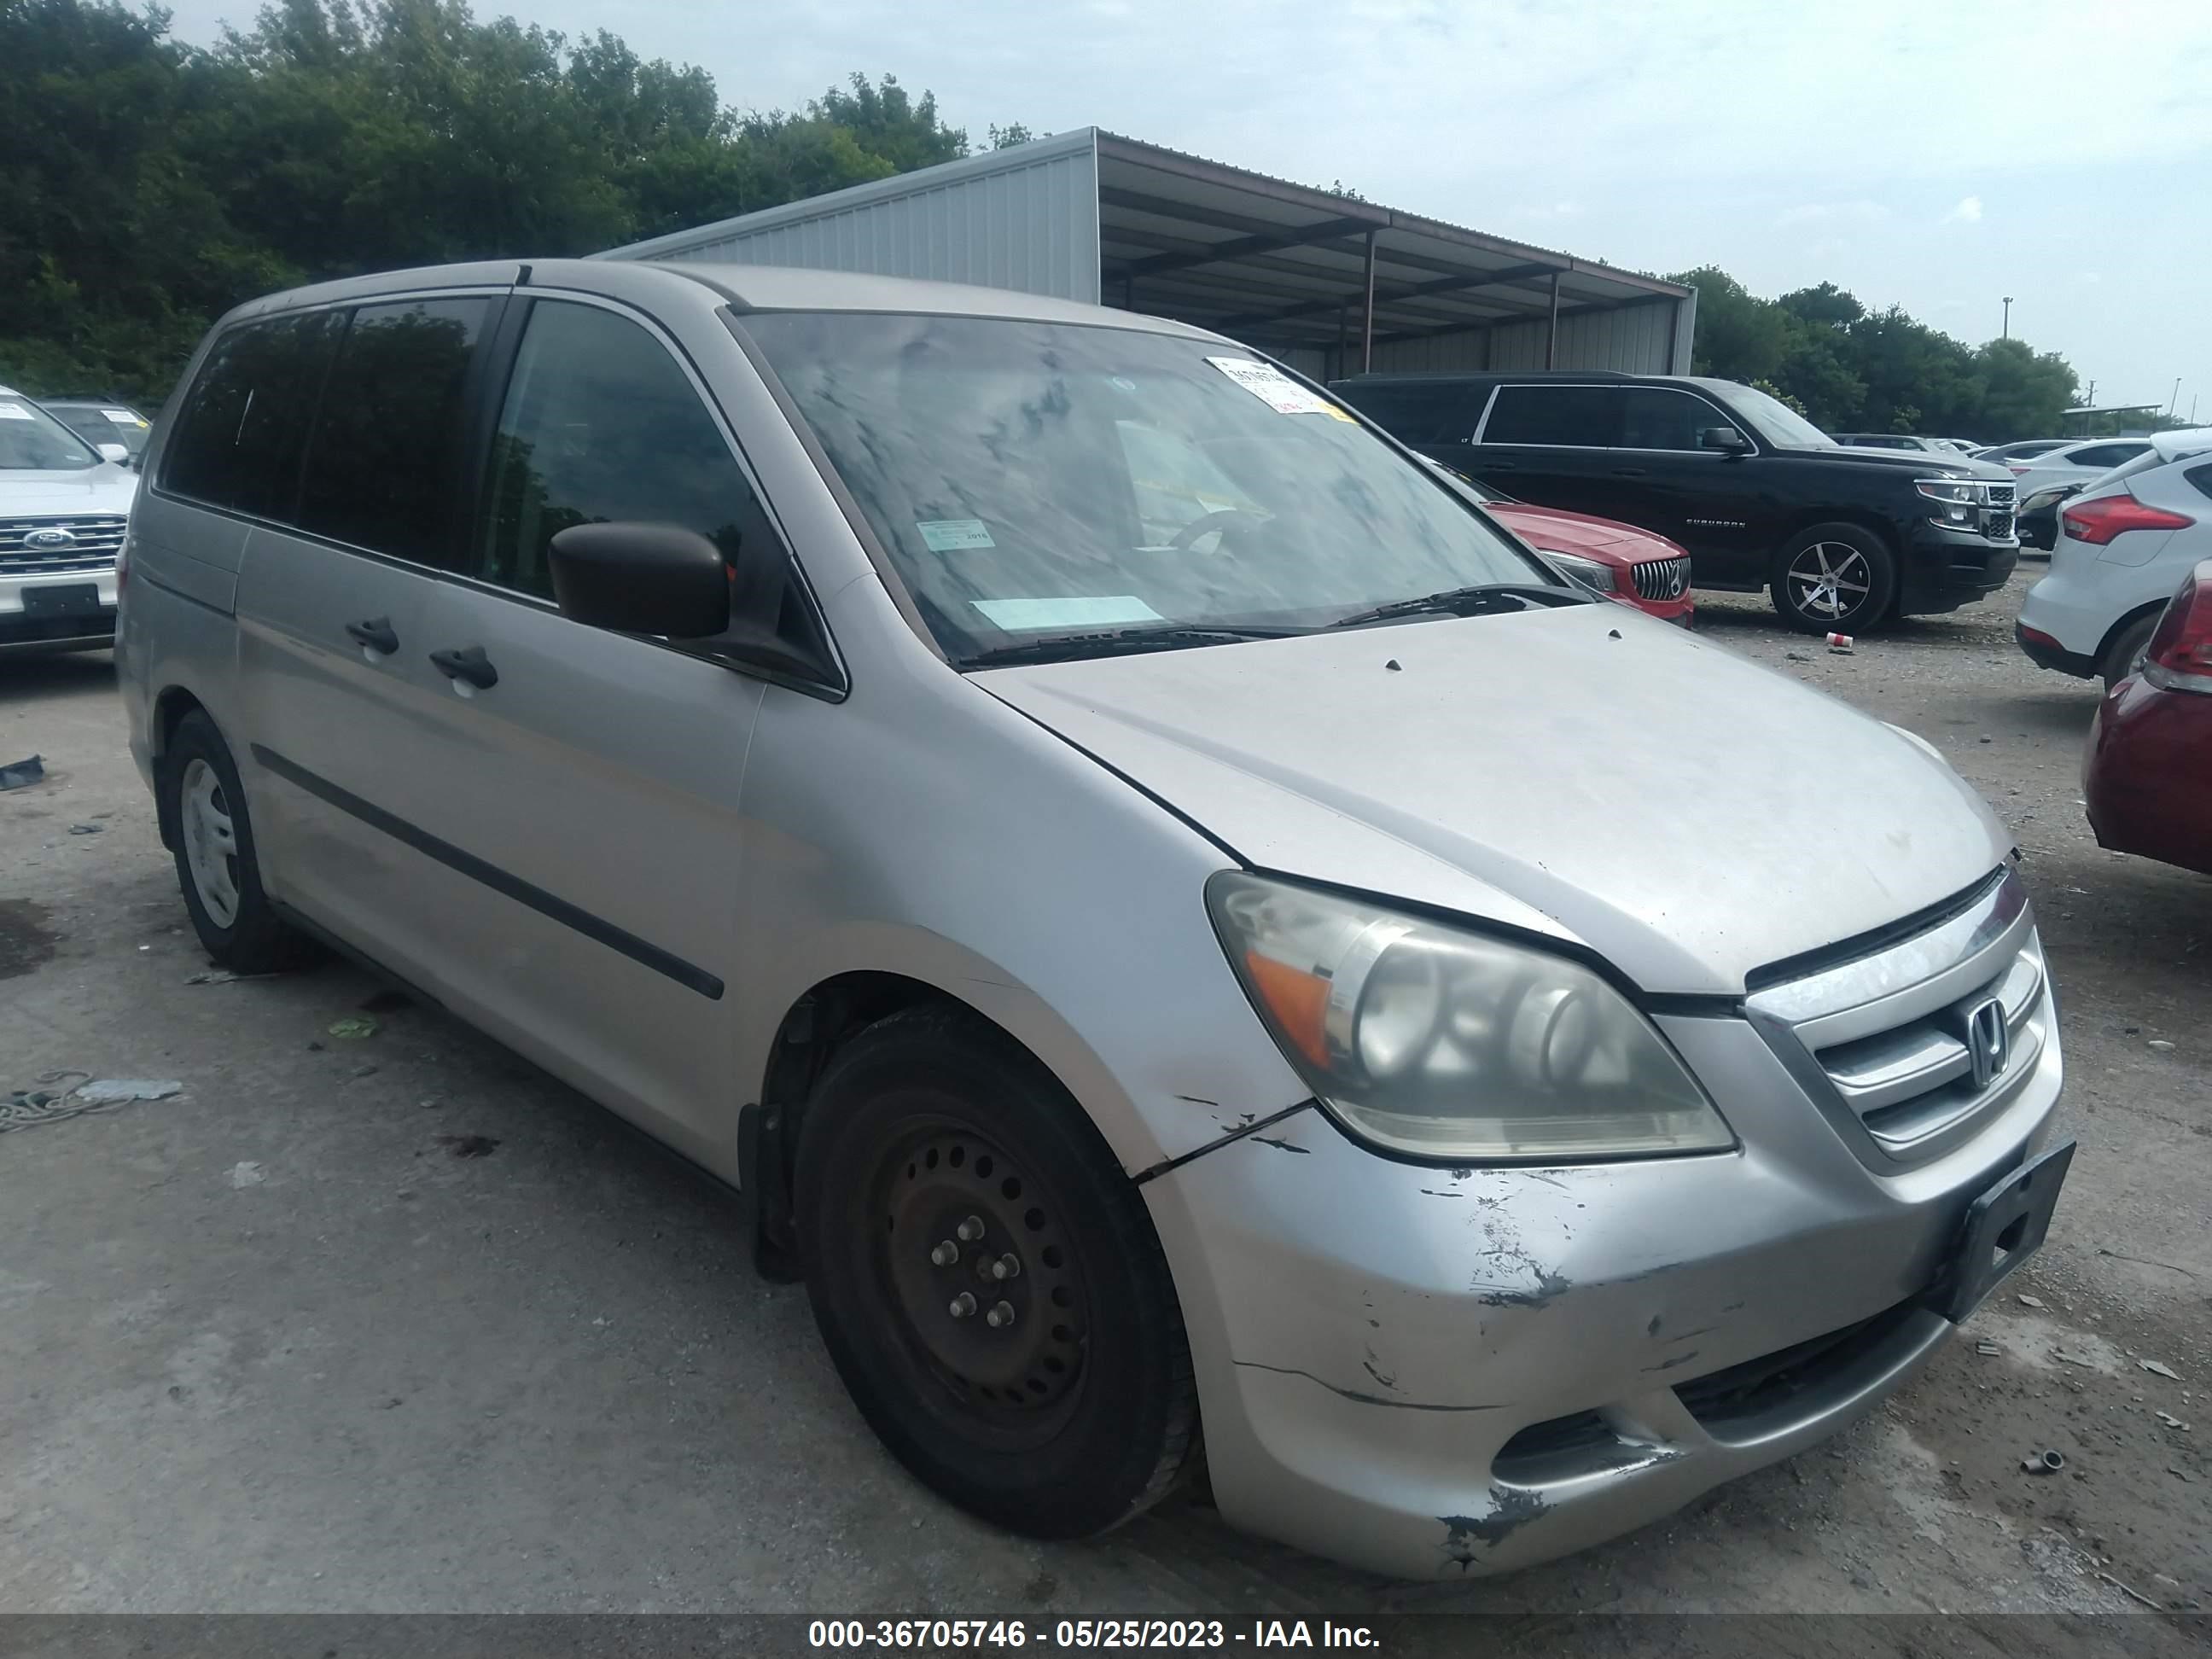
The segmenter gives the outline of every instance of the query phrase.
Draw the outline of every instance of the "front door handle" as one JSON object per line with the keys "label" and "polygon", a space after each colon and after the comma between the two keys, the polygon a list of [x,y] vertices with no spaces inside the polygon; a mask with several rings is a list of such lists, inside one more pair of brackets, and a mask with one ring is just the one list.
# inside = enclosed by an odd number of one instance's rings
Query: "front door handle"
{"label": "front door handle", "polygon": [[1622,467],[1612,469],[1612,476],[1628,477],[1638,477],[1649,476],[1649,469],[1642,467]]}
{"label": "front door handle", "polygon": [[480,644],[454,649],[434,651],[429,653],[429,660],[451,680],[465,684],[475,690],[488,690],[497,684],[498,674]]}
{"label": "front door handle", "polygon": [[388,617],[380,616],[345,624],[345,631],[351,639],[366,649],[387,656],[397,653],[400,647],[400,641]]}

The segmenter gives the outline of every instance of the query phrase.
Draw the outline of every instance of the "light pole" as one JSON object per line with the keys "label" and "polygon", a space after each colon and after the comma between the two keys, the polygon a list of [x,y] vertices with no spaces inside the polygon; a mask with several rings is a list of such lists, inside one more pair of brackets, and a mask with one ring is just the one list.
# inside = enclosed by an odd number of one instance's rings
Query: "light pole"
{"label": "light pole", "polygon": [[2009,308],[2014,301],[2014,296],[2002,296],[2003,317],[2002,337],[2009,338]]}
{"label": "light pole", "polygon": [[2178,402],[2179,387],[2181,383],[2181,377],[2177,377],[2170,398],[2167,414],[2168,418],[2172,417]]}

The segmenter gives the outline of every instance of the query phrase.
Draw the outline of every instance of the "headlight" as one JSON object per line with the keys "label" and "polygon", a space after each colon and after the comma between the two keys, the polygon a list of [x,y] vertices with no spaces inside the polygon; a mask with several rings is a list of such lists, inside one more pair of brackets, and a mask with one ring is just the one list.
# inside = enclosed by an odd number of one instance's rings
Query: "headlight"
{"label": "headlight", "polygon": [[1735,1143],[1728,1127],[1650,1021],[1601,977],[1569,959],[1362,903],[1239,872],[1220,872],[1207,884],[1207,902],[1234,969],[1286,1057],[1320,1099],[1357,1135],[1382,1148],[1442,1161],[1513,1159],[1575,1160],[1727,1150]]}
{"label": "headlight", "polygon": [[1603,593],[1617,592],[1617,585],[1613,570],[1609,566],[1583,557],[1545,550],[1542,556],[1570,575],[1589,587]]}

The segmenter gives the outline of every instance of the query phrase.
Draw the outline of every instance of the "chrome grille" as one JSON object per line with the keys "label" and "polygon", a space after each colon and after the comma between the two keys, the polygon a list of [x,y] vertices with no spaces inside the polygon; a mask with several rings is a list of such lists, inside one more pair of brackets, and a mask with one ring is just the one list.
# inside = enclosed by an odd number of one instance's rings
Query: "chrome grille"
{"label": "chrome grille", "polygon": [[[9,576],[100,571],[113,568],[128,521],[122,514],[80,517],[50,517],[0,520],[0,573]],[[71,540],[56,547],[28,546],[28,538],[49,532],[67,532]]]}
{"label": "chrome grille", "polygon": [[1976,1123],[2012,1100],[2034,1074],[2051,1033],[2052,1013],[2046,969],[2025,890],[2016,873],[2008,872],[1956,913],[1902,940],[1840,964],[1756,992],[1746,1003],[1756,1024],[1842,1123],[1856,1127],[1858,1151],[1870,1164],[1910,1164],[1936,1156],[1972,1133]]}
{"label": "chrome grille", "polygon": [[1641,598],[1650,600],[1670,600],[1681,597],[1690,586],[1690,561],[1686,558],[1671,558],[1638,562],[1631,568],[1636,593]]}
{"label": "chrome grille", "polygon": [[2015,504],[2018,486],[2012,483],[1992,483],[1986,485],[1988,506],[2009,508]]}

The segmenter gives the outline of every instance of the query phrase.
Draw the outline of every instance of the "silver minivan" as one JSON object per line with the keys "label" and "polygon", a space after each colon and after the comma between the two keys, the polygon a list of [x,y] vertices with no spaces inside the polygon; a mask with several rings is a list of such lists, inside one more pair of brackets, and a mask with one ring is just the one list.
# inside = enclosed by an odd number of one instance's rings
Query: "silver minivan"
{"label": "silver minivan", "polygon": [[259,300],[216,326],[158,424],[129,538],[118,655],[133,738],[198,937],[219,963],[264,970],[318,939],[367,959],[736,1185],[764,1270],[805,1279],[828,1351],[873,1429],[921,1480],[981,1516],[1044,1537],[1095,1534],[1200,1475],[1231,1522],[1376,1571],[1416,1577],[1512,1569],[1619,1534],[1832,1432],[1896,1389],[2044,1234],[2071,1148],[2044,1145],[2062,1078],[2055,1014],[2033,917],[1998,822],[1928,744],[1565,580],[1382,434],[1247,347],[1180,324],[996,290],[765,268],[544,261],[392,273]]}

